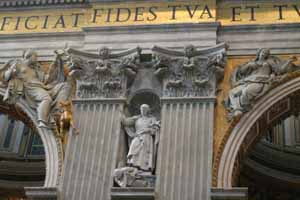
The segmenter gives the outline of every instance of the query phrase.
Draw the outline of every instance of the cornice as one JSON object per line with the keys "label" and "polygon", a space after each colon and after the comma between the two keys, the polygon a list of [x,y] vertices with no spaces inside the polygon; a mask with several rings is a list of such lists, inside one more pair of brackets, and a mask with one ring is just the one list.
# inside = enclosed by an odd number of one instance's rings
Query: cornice
{"label": "cornice", "polygon": [[0,9],[9,8],[26,8],[30,7],[30,8],[47,6],[66,5],[72,5],[85,4],[89,2],[89,0],[0,0]]}

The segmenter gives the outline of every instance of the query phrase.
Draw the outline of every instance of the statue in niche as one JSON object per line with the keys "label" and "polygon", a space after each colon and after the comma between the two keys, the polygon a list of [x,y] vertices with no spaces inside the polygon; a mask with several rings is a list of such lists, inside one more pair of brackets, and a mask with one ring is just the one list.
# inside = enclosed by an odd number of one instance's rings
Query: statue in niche
{"label": "statue in niche", "polygon": [[127,118],[123,118],[122,123],[127,134],[129,139],[129,149],[127,155],[127,159],[126,166],[119,168],[114,171],[114,179],[117,184],[121,187],[147,187],[152,186],[153,182],[150,177],[152,177],[155,167],[156,151],[158,143],[159,134],[160,126],[160,122],[153,116],[149,115],[150,107],[146,104],[142,104],[140,107],[140,115],[135,116]]}
{"label": "statue in niche", "polygon": [[44,72],[37,59],[38,55],[35,51],[28,50],[24,52],[23,58],[10,61],[0,68],[1,80],[7,84],[7,89],[3,100],[13,103],[21,97],[23,97],[29,105],[31,107],[36,111],[37,115],[38,127],[43,128],[48,128],[57,127],[54,115],[60,115],[61,110],[59,102],[66,102],[70,101],[72,89],[72,79],[67,77],[64,68],[64,63],[63,59],[64,51],[55,51],[55,61],[50,65],[47,73]]}
{"label": "statue in niche", "polygon": [[255,99],[266,93],[270,88],[273,83],[280,80],[281,76],[287,73],[292,72],[299,69],[299,67],[292,63],[297,60],[294,56],[286,61],[282,61],[278,58],[270,55],[270,49],[260,49],[257,53],[257,55],[254,61],[251,61],[238,67],[232,74],[232,88],[229,92],[228,96],[223,103],[229,112],[229,119],[240,115],[250,109]]}

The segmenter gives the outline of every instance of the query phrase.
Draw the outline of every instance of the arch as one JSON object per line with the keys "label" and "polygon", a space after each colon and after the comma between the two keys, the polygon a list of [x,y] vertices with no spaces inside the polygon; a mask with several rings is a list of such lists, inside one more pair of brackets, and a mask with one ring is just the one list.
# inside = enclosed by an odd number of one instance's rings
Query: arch
{"label": "arch", "polygon": [[149,89],[141,89],[132,94],[128,99],[129,106],[129,110],[131,114],[139,114],[140,110],[139,108],[141,103],[148,103],[151,108],[152,114],[159,114],[160,112],[160,97],[155,90]]}
{"label": "arch", "polygon": [[242,116],[238,123],[234,127],[231,132],[227,140],[220,158],[217,173],[217,187],[222,188],[232,188],[232,184],[233,172],[235,161],[238,155],[239,150],[241,149],[242,145],[252,126],[257,122],[260,117],[274,105],[286,97],[299,90],[300,90],[300,77],[298,77],[281,85],[271,90],[264,96],[253,106],[252,110]]}
{"label": "arch", "polygon": [[[45,155],[46,173],[44,185],[43,187],[57,187],[59,183],[59,177],[61,176],[62,162],[63,157],[62,146],[61,141],[57,138],[55,136],[51,130],[38,128],[37,123],[38,125],[35,115],[34,111],[31,109],[23,99],[22,99],[16,103],[16,107],[17,106],[29,117],[36,129],[42,140],[44,147],[45,151]],[[4,89],[0,89],[0,96],[4,96],[5,92],[5,90]]]}

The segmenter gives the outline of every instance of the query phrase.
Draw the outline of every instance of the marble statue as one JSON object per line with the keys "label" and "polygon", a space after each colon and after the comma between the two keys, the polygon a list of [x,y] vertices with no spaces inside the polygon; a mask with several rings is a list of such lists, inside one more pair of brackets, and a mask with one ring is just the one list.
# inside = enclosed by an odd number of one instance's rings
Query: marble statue
{"label": "marble statue", "polygon": [[0,68],[1,80],[7,84],[6,94],[4,100],[12,103],[22,96],[26,101],[37,113],[38,127],[43,128],[48,128],[52,125],[55,125],[55,121],[52,113],[59,112],[59,102],[64,102],[68,101],[71,95],[71,91],[72,85],[65,74],[64,68],[63,53],[65,52],[55,51],[56,54],[54,62],[50,65],[47,73],[42,70],[42,68],[37,59],[38,56],[36,52],[31,50],[28,50],[24,52],[23,58],[10,61]]}
{"label": "marble statue", "polygon": [[158,142],[158,135],[160,127],[160,122],[154,117],[149,115],[150,107],[146,104],[142,104],[140,107],[140,115],[122,119],[122,123],[129,138],[130,143],[128,152],[127,157],[127,161],[126,166],[115,170],[114,177],[115,181],[118,185],[122,187],[131,186],[146,186],[148,185],[146,180],[143,180],[143,177],[151,176],[154,170],[155,166],[156,149]]}
{"label": "marble statue", "polygon": [[288,73],[298,68],[293,63],[296,59],[293,57],[283,62],[278,58],[270,55],[270,49],[260,49],[257,53],[257,55],[254,61],[251,61],[238,67],[232,74],[232,88],[229,92],[228,96],[223,103],[229,112],[229,119],[240,115],[250,109],[255,99],[256,99],[267,92],[272,84],[278,80],[281,75]]}

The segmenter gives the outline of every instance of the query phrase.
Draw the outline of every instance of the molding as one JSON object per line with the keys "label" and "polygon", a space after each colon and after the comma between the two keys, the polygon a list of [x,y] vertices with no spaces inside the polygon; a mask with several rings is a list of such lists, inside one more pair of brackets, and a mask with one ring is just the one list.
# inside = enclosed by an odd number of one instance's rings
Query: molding
{"label": "molding", "polygon": [[211,191],[211,196],[212,200],[247,200],[248,198],[248,188],[240,187],[242,188],[233,188],[229,189],[219,188],[212,188]]}
{"label": "molding", "polygon": [[189,32],[194,31],[199,31],[199,28],[201,28],[205,31],[216,31],[217,28],[221,25],[220,22],[206,22],[202,23],[186,23],[166,24],[161,24],[155,25],[157,24],[151,25],[135,25],[119,26],[115,26],[95,27],[84,27],[81,29],[85,32],[109,32],[113,31],[122,32],[126,32],[146,31],[150,30],[152,32],[157,31],[161,32],[161,30],[163,30],[167,29],[168,32],[172,32],[174,31],[178,32],[178,30],[187,31],[183,29],[189,28]]}
{"label": "molding", "polygon": [[95,99],[86,98],[82,99],[73,99],[72,101],[74,105],[77,104],[81,104],[98,103],[115,104],[126,103],[126,98],[107,98]]}
{"label": "molding", "polygon": [[0,40],[5,39],[5,40],[9,39],[13,40],[18,39],[28,39],[32,40],[33,38],[33,37],[41,39],[41,38],[58,37],[62,38],[73,37],[84,37],[84,33],[81,31],[78,31],[74,32],[52,32],[42,33],[44,32],[38,33],[25,33],[7,34],[0,34]]}
{"label": "molding", "polygon": [[270,31],[275,32],[273,31],[280,32],[287,32],[287,30],[299,30],[300,28],[300,24],[295,22],[296,23],[291,23],[273,24],[262,24],[236,25],[221,26],[219,30],[220,33],[224,32],[237,33],[241,33],[245,32],[248,33],[249,31],[254,32],[263,32]]}
{"label": "molding", "polygon": [[[300,27],[299,23],[285,23],[281,24],[275,24],[253,25],[239,25],[221,26],[218,31],[217,37],[218,41],[225,42],[230,46],[227,52],[227,56],[250,55],[255,55],[258,48],[268,48],[272,50],[272,54],[293,54],[300,53],[299,45],[300,45],[299,41],[300,37],[297,33],[300,31]],[[290,37],[286,37],[287,34]]]}
{"label": "molding", "polygon": [[165,97],[161,98],[161,102],[164,103],[176,103],[180,102],[191,103],[215,103],[216,101],[216,97],[212,96],[213,97]]}
{"label": "molding", "polygon": [[27,8],[28,9],[29,8],[30,10],[42,7],[46,7],[52,6],[49,8],[53,8],[53,6],[62,5],[70,5],[73,7],[75,6],[73,5],[87,4],[89,0],[4,0],[0,1],[0,9],[5,10],[15,11],[21,9],[23,10]]}
{"label": "molding", "polygon": [[140,199],[147,200],[153,200],[155,199],[155,195],[154,188],[136,188],[130,187],[132,188],[127,188],[113,187],[111,190],[111,199],[114,200],[136,200]]}
{"label": "molding", "polygon": [[58,192],[56,187],[25,187],[25,193],[27,197],[31,200],[57,200],[58,198]]}

